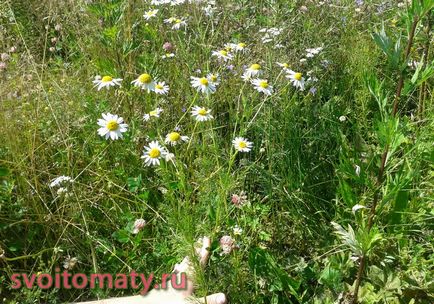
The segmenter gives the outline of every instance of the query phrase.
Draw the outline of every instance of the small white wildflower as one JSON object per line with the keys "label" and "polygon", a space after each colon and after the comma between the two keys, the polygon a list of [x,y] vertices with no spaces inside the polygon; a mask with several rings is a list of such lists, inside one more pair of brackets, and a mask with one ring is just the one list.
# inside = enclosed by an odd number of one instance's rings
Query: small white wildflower
{"label": "small white wildflower", "polygon": [[69,183],[70,182],[72,183],[73,182],[72,178],[68,176],[64,176],[62,175],[52,180],[52,183],[51,181],[50,186],[51,188],[59,186],[64,183],[67,182]]}
{"label": "small white wildflower", "polygon": [[241,235],[243,231],[243,229],[239,227],[238,226],[237,224],[234,228],[233,226],[233,231],[234,235]]}

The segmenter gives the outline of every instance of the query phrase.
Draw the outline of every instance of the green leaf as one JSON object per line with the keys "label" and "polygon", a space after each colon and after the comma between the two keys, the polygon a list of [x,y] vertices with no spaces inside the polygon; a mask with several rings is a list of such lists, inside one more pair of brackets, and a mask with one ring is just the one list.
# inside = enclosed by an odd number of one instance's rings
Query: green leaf
{"label": "green leaf", "polygon": [[383,52],[386,56],[388,60],[392,67],[396,68],[399,64],[401,52],[401,45],[400,40],[400,36],[395,43],[394,45],[392,41],[389,37],[388,37],[385,31],[384,23],[383,23],[380,31],[373,34],[372,35],[374,41],[377,45]]}
{"label": "green leaf", "polygon": [[344,245],[348,246],[351,251],[352,251],[354,255],[359,256],[359,257],[363,255],[363,251],[361,245],[356,238],[355,232],[351,226],[352,225],[348,225],[348,231],[343,228],[342,226],[335,222],[331,222],[331,223],[335,230],[335,234],[339,237]]}
{"label": "green leaf", "polygon": [[139,177],[130,177],[127,179],[127,183],[128,187],[131,192],[137,192],[140,188],[142,180],[141,175],[137,176]]}
{"label": "green leaf", "polygon": [[352,190],[351,186],[346,182],[347,181],[341,180],[339,184],[339,186],[338,190],[343,200],[348,207],[351,207],[355,205],[357,200],[355,195],[352,191]]}
{"label": "green leaf", "polygon": [[5,167],[0,167],[0,177],[4,177],[8,175],[9,175],[9,170]]}
{"label": "green leaf", "polygon": [[121,243],[125,243],[129,242],[129,238],[130,236],[128,231],[124,230],[117,230],[119,231],[115,231],[112,235],[112,237]]}
{"label": "green leaf", "polygon": [[252,272],[262,277],[266,278],[270,285],[273,290],[277,291],[288,292],[294,296],[299,299],[297,291],[300,286],[300,282],[297,281],[289,276],[286,271],[282,269],[268,252],[259,248],[255,248],[250,251],[249,260],[249,266]]}
{"label": "green leaf", "polygon": [[402,212],[407,209],[409,198],[409,191],[405,190],[401,190],[397,194],[392,214],[390,215],[391,219],[391,224],[394,225],[398,224],[401,222]]}

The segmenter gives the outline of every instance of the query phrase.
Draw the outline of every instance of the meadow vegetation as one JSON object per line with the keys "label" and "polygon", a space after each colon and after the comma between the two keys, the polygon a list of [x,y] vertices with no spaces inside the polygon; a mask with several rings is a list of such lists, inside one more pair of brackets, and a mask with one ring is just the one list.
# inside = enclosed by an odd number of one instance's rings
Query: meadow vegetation
{"label": "meadow vegetation", "polygon": [[56,267],[79,273],[168,273],[184,255],[193,255],[196,239],[206,235],[212,238],[211,257],[206,271],[197,270],[197,296],[224,291],[232,303],[434,303],[434,265],[433,242],[434,217],[433,112],[433,0],[254,0],[192,0],[188,1],[125,0],[1,0],[0,13],[0,303],[59,303],[134,294],[135,290],[11,289],[10,276],[14,273],[53,273]]}

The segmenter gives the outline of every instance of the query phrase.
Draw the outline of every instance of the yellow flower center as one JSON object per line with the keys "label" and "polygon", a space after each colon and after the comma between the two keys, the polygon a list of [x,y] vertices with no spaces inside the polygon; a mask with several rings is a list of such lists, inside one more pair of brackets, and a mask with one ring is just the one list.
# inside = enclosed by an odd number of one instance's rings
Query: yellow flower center
{"label": "yellow flower center", "polygon": [[141,74],[138,79],[140,81],[138,82],[145,83],[150,83],[152,81],[152,77],[148,74],[144,73],[145,74]]}
{"label": "yellow flower center", "polygon": [[158,84],[154,87],[157,89],[162,90],[163,89],[163,85],[159,84]]}
{"label": "yellow flower center", "polygon": [[246,44],[244,43],[238,43],[238,47],[242,48],[246,47]]}
{"label": "yellow flower center", "polygon": [[152,148],[148,153],[149,157],[152,158],[158,158],[161,154],[160,150],[157,148]]}
{"label": "yellow flower center", "polygon": [[110,76],[105,76],[100,80],[105,83],[108,82],[110,82],[114,79]]}
{"label": "yellow flower center", "polygon": [[173,142],[177,142],[181,137],[179,133],[177,132],[171,132],[168,136],[169,140]]}
{"label": "yellow flower center", "polygon": [[294,75],[294,79],[298,80],[299,82],[302,78],[302,73],[295,73]]}
{"label": "yellow flower center", "polygon": [[207,110],[204,108],[200,108],[197,113],[202,116],[205,116],[207,114]]}
{"label": "yellow flower center", "polygon": [[157,114],[157,110],[152,110],[154,111],[150,111],[149,114],[151,116],[156,116]]}
{"label": "yellow flower center", "polygon": [[201,85],[208,86],[209,82],[207,78],[204,77],[199,80],[199,81]]}
{"label": "yellow flower center", "polygon": [[250,68],[253,70],[260,70],[261,68],[262,67],[258,64],[252,64]]}
{"label": "yellow flower center", "polygon": [[225,56],[229,55],[228,54],[228,52],[224,50],[221,50],[219,51],[220,55]]}
{"label": "yellow flower center", "polygon": [[240,142],[239,143],[239,148],[243,149],[247,147],[247,143],[243,141],[242,141]]}
{"label": "yellow flower center", "polygon": [[216,75],[211,75],[210,78],[212,82],[216,82],[218,79]]}
{"label": "yellow flower center", "polygon": [[281,65],[285,68],[289,68],[289,64],[288,63],[284,63]]}
{"label": "yellow flower center", "polygon": [[182,22],[182,20],[180,19],[176,19],[175,22],[176,23],[178,24]]}
{"label": "yellow flower center", "polygon": [[260,87],[265,89],[268,88],[269,85],[267,81],[261,81],[259,84]]}
{"label": "yellow flower center", "polygon": [[119,125],[117,122],[118,121],[112,120],[108,122],[106,127],[108,127],[106,128],[110,131],[114,131],[118,129]]}

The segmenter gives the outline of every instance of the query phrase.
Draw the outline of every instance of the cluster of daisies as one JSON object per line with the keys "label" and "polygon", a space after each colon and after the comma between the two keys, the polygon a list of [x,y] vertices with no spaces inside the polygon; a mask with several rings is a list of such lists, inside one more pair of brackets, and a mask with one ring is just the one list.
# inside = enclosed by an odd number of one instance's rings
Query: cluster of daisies
{"label": "cluster of daisies", "polygon": [[[98,134],[106,139],[116,140],[122,138],[122,134],[128,130],[128,126],[121,117],[105,112],[98,121]],[[254,89],[265,96],[273,95],[273,87],[267,79],[263,78],[264,68],[258,63],[254,63],[244,68],[241,77],[246,82],[250,82]],[[231,62],[249,51],[246,43],[242,42],[224,44],[222,49],[212,51],[211,56],[216,58],[220,64],[233,68]],[[147,166],[155,166],[160,164],[160,160],[173,161],[175,155],[156,140],[144,147],[142,158]],[[166,95],[169,91],[169,86],[166,82],[155,79],[148,73],[143,73],[131,82],[132,85],[148,93],[152,92],[159,95]],[[199,93],[205,95],[210,95],[215,93],[220,83],[220,75],[216,73],[209,73],[199,77],[191,76],[190,81],[192,87]],[[301,91],[305,89],[306,80],[302,73],[291,69],[288,63],[276,63],[281,67],[282,71],[293,86]],[[212,110],[204,106],[192,104],[188,110],[193,118],[198,122],[205,122],[213,119]],[[123,79],[110,76],[97,76],[93,82],[98,91],[105,88],[121,86]],[[168,146],[173,146],[190,141],[189,137],[180,133],[179,129],[175,128],[173,132],[167,134],[163,142]],[[235,137],[232,142],[233,146],[237,152],[250,152],[254,144],[244,137]],[[163,22],[171,25],[173,30],[188,26],[185,18],[170,17]],[[144,122],[160,117],[164,110],[158,107],[143,115]],[[260,30],[267,36],[265,43],[280,35],[281,29],[274,28]],[[151,5],[160,5],[165,4],[176,5],[185,3],[185,0],[152,0]],[[306,49],[306,58],[312,58],[323,50],[319,48]],[[147,20],[157,16],[159,9],[152,9],[144,13],[143,17]],[[168,58],[175,56],[172,52],[173,46],[169,43],[165,43],[163,47],[168,54],[164,55]],[[188,2],[197,2],[191,0]]]}
{"label": "cluster of daisies", "polygon": [[[124,123],[123,118],[109,113],[102,113],[103,118],[98,120],[98,124],[100,127],[98,130],[98,134],[106,139],[116,140],[123,137],[122,133],[126,132],[128,129],[128,125]],[[155,166],[160,164],[160,160],[163,159],[168,162],[174,159],[174,154],[169,152],[169,150],[161,145],[158,141],[154,140],[144,147],[142,158],[147,166]],[[174,146],[190,140],[189,136],[181,135],[178,129],[167,134],[164,141],[168,146]],[[205,121],[213,118],[210,110],[203,107],[194,106],[191,112],[192,116],[198,121]],[[237,152],[248,152],[253,148],[253,143],[242,137],[236,137],[232,142],[232,143]],[[151,116],[158,116],[163,111],[158,108],[156,110],[144,115],[150,119]]]}
{"label": "cluster of daisies", "polygon": [[[108,113],[104,113],[98,121],[99,128],[97,134],[108,139],[116,140],[122,138],[122,134],[128,130],[128,126],[124,121],[122,117]],[[255,63],[245,69],[242,78],[246,81],[250,81],[256,90],[268,96],[273,93],[273,87],[269,84],[267,79],[259,78],[263,74],[263,70],[260,64]],[[175,155],[170,152],[157,141],[152,141],[149,145],[144,147],[143,158],[146,165],[151,166],[159,165],[162,158],[168,161],[173,161]],[[166,95],[169,91],[169,86],[164,81],[160,82],[155,79],[148,73],[143,73],[130,83],[136,87],[149,93],[154,92],[157,94]],[[209,73],[206,76],[200,77],[191,76],[191,84],[194,89],[205,95],[213,94],[220,83],[220,79],[219,74]],[[242,53],[246,51],[246,44],[242,43],[227,43],[223,50],[215,51],[211,54],[224,62],[232,60],[236,53]],[[303,75],[290,69],[288,63],[277,63],[282,69],[294,87],[304,91],[305,81]],[[212,110],[203,106],[195,105],[189,109],[192,117],[198,122],[205,122],[213,119]],[[98,91],[104,88],[110,89],[110,87],[121,86],[122,79],[109,76],[97,76],[93,82]],[[183,142],[189,141],[189,137],[179,133],[179,129],[167,134],[164,141],[166,145],[174,146]],[[237,152],[250,152],[254,144],[243,137],[236,137],[232,142],[233,146]],[[144,121],[148,121],[154,118],[159,118],[164,109],[156,108],[143,116]],[[322,49],[308,49],[308,54],[316,55]]]}
{"label": "cluster of daisies", "polygon": [[[152,0],[150,4],[156,6],[165,5],[169,5],[173,6],[178,5],[185,3],[192,3],[204,5],[202,8],[206,16],[211,17],[214,12],[216,4],[216,0],[188,0],[190,1],[182,0]],[[176,30],[182,29],[187,27],[187,19],[183,17],[180,18],[176,17],[171,17],[167,19],[164,19],[164,23],[171,25],[171,29]],[[147,21],[157,16],[159,9],[150,9],[144,13],[143,17]]]}
{"label": "cluster of daisies", "polygon": [[[134,86],[139,88],[143,90],[147,90],[149,92],[154,92],[157,94],[164,95],[169,92],[169,87],[164,81],[160,82],[153,79],[152,76],[146,73],[143,73],[136,79],[131,82]],[[114,78],[110,76],[106,76],[102,77],[98,75],[93,82],[98,91],[104,88],[108,89],[111,87],[120,86],[123,79],[119,78]]]}
{"label": "cluster of daisies", "polygon": [[[164,19],[164,23],[170,25],[172,30],[179,30],[183,28],[185,29],[187,26],[187,19],[184,17],[169,17],[171,18]],[[143,16],[146,21],[148,21],[153,18],[157,17],[158,11],[160,10],[156,9],[152,9],[150,10],[145,12]]]}

